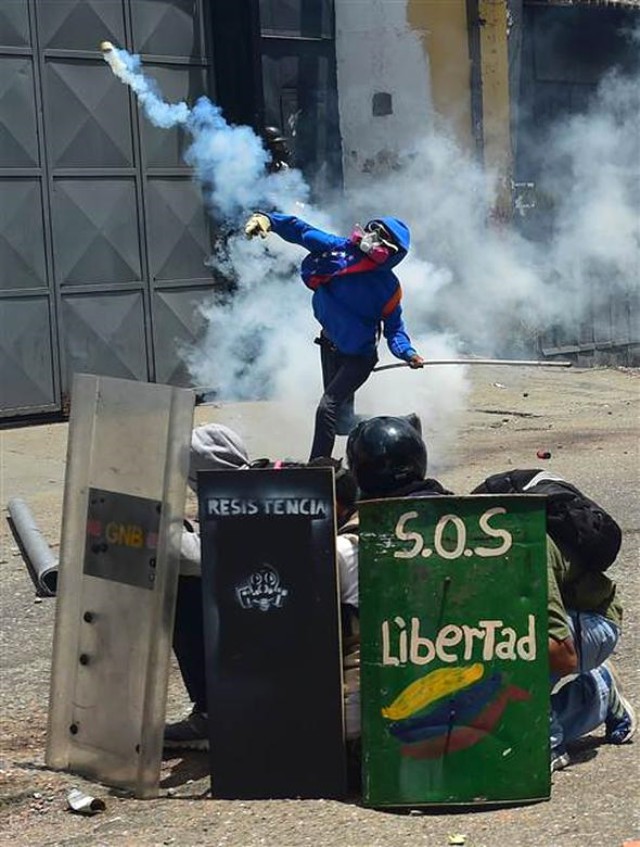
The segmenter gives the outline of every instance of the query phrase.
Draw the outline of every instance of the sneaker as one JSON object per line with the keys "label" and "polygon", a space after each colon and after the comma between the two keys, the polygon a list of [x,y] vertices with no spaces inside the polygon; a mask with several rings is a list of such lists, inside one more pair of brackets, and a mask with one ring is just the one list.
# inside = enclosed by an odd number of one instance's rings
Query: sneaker
{"label": "sneaker", "polygon": [[206,714],[194,709],[187,717],[177,722],[165,726],[163,745],[165,749],[187,749],[204,751],[209,750],[208,725],[208,718]]}
{"label": "sneaker", "polygon": [[633,707],[623,694],[620,679],[611,659],[603,662],[603,668],[607,673],[611,683],[608,710],[605,722],[605,737],[608,742],[616,745],[620,745],[629,742],[637,729],[637,718]]}
{"label": "sneaker", "polygon": [[564,769],[570,764],[570,758],[568,753],[563,748],[559,748],[551,751],[551,756],[550,769],[551,773]]}

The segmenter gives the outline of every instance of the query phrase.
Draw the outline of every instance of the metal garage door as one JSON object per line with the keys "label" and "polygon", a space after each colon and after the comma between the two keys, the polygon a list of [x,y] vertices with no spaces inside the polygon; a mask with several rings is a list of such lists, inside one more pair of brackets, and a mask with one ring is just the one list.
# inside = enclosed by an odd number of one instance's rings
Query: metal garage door
{"label": "metal garage door", "polygon": [[339,124],[335,50],[334,0],[260,0],[261,62],[265,123],[279,126],[287,134],[296,162],[303,170],[308,181],[317,194],[340,184],[342,173],[342,155]]}
{"label": "metal garage door", "polygon": [[[640,67],[636,45],[629,36],[640,23],[640,4],[601,4],[547,5],[525,0],[522,33],[521,74],[517,128],[516,181],[530,188],[535,203],[522,221],[522,230],[532,239],[545,243],[555,228],[554,194],[539,190],[540,178],[548,153],[544,139],[550,126],[584,111],[605,74],[615,67],[628,74],[638,75]],[[587,305],[580,320],[573,325],[558,326],[544,333],[539,342],[542,354],[570,356],[582,366],[605,364],[637,365],[640,360],[640,292],[637,286],[637,276],[627,279],[619,278],[614,287],[612,267],[600,268],[595,262],[590,278],[585,277],[583,295]],[[636,144],[640,156],[640,142]]]}
{"label": "metal garage door", "polygon": [[202,260],[210,253],[211,234],[201,199],[181,156],[185,139],[179,130],[159,131],[141,119],[128,89],[113,76],[97,49],[103,38],[142,55],[146,71],[157,79],[167,99],[192,101],[211,87],[202,0],[1,0],[0,17],[0,416],[61,410],[75,371],[180,384],[189,382],[178,352],[181,344],[195,338],[201,329],[198,307],[215,282]]}

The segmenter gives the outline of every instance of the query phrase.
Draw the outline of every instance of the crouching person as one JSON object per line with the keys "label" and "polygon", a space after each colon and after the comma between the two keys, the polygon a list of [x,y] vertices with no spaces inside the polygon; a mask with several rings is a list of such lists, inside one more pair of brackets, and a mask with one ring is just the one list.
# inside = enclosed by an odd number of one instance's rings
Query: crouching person
{"label": "crouching person", "polygon": [[[452,494],[435,479],[426,479],[427,463],[427,449],[420,432],[420,420],[415,414],[404,417],[376,417],[360,423],[352,430],[347,441],[347,462],[362,499],[375,499],[387,497],[425,497]],[[359,533],[358,516],[354,505],[347,519],[338,525],[337,553],[342,607],[346,730],[349,780],[352,788],[359,786],[360,760],[360,654],[358,566]],[[337,491],[338,508],[341,499]]]}
{"label": "crouching person", "polygon": [[[206,750],[209,746],[208,736],[202,588],[199,521],[185,518],[181,542],[181,556],[174,630],[173,646],[185,687],[192,704],[191,713],[183,719],[165,727],[164,748]],[[197,427],[192,431],[188,483],[191,490],[197,495],[197,471],[239,469],[250,466],[246,447],[237,433],[224,425],[212,423]]]}
{"label": "crouching person", "polygon": [[[208,750],[209,746],[208,715],[206,687],[200,529],[198,520],[185,519],[181,542],[181,557],[174,630],[173,646],[186,690],[192,703],[191,711],[185,718],[165,727],[164,749]],[[197,471],[259,468],[285,468],[306,467],[305,463],[289,460],[273,461],[263,457],[250,462],[246,448],[239,435],[223,424],[208,424],[194,429],[192,435],[188,483],[191,490],[197,494]],[[309,466],[332,467],[335,471],[338,508],[337,517],[339,526],[346,522],[355,510],[356,484],[339,460],[319,458],[311,462]],[[345,574],[344,584],[349,582]]]}
{"label": "crouching person", "polygon": [[610,658],[619,638],[623,611],[616,599],[616,585],[604,573],[586,570],[565,558],[553,541],[548,537],[548,579],[549,653],[553,687],[551,697],[551,771],[559,770],[567,766],[570,760],[566,745],[604,724],[606,741],[618,745],[628,742],[635,732],[637,721],[633,708],[623,695],[617,673]]}
{"label": "crouching person", "polygon": [[[551,538],[547,537],[548,612],[549,619],[548,644],[552,682],[550,739],[552,771],[565,767],[570,761],[565,745],[604,724],[606,740],[613,744],[623,744],[631,739],[636,729],[636,716],[631,705],[622,694],[617,675],[609,658],[618,641],[622,614],[615,597],[616,585],[602,573],[582,570],[564,557]],[[347,440],[347,460],[360,489],[362,499],[435,496],[452,494],[435,479],[425,479],[427,468],[427,450],[421,436],[417,416],[405,418],[384,417],[372,418],[356,426]],[[350,562],[357,574],[358,540],[357,529],[351,536]]]}
{"label": "crouching person", "polygon": [[548,638],[552,686],[551,701],[551,771],[562,769],[570,762],[565,744],[592,731],[604,722],[606,740],[613,744],[622,744],[630,740],[636,729],[636,718],[630,703],[624,697],[610,657],[618,642],[622,619],[622,610],[616,595],[616,585],[603,571],[614,561],[620,547],[621,531],[614,519],[576,487],[552,473],[538,469],[511,470],[489,476],[470,493],[543,494],[546,498],[547,514]]}

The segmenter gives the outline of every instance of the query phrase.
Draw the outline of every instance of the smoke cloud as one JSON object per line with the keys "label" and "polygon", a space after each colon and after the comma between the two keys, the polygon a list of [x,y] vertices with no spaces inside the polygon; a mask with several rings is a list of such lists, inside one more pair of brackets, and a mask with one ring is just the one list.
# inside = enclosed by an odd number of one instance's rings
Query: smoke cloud
{"label": "smoke cloud", "polygon": [[206,97],[200,97],[191,109],[185,102],[170,104],[164,101],[156,82],[143,73],[140,57],[105,42],[103,46],[103,56],[116,76],[133,90],[145,115],[154,126],[165,129],[181,125],[191,135],[192,141],[185,154],[185,160],[193,169],[194,177],[200,184],[210,213],[217,222],[236,225],[248,210],[261,207],[289,209],[295,201],[307,200],[309,190],[300,172],[296,169],[272,175],[265,170],[271,156],[250,127],[230,125],[223,116],[220,108]]}
{"label": "smoke cloud", "polygon": [[[594,292],[616,286],[625,291],[636,290],[640,265],[640,135],[637,130],[640,81],[613,74],[604,79],[588,111],[550,130],[539,188],[553,196],[555,226],[544,249],[512,227],[491,223],[497,175],[486,172],[442,130],[431,130],[409,144],[385,173],[370,174],[370,183],[333,201],[326,197],[321,211],[309,202],[310,190],[298,169],[267,174],[268,154],[252,129],[229,125],[216,105],[201,97],[194,106],[165,103],[155,85],[143,75],[139,59],[120,49],[114,53],[124,70],[114,72],[135,91],[147,118],[158,127],[183,125],[193,138],[185,156],[203,190],[206,204],[215,220],[235,228],[252,210],[273,208],[299,216],[327,230],[346,234],[355,223],[388,214],[405,220],[412,230],[412,252],[397,270],[403,284],[405,319],[415,347],[428,359],[457,357],[462,354],[503,355],[531,353],[538,333],[555,325],[574,326],[594,304]],[[318,330],[310,308],[311,293],[301,284],[297,270],[305,251],[273,236],[263,241],[232,234],[209,261],[216,271],[234,281],[228,294],[213,296],[205,311],[208,329],[200,346],[184,353],[195,385],[210,386],[218,399],[276,398],[291,414],[283,424],[283,434],[298,426],[311,438],[314,410],[322,390],[317,349],[311,342]],[[401,369],[373,375],[358,393],[358,412],[368,414],[418,413],[422,419],[437,468],[456,436],[455,420],[466,404],[469,390],[468,367],[429,367],[417,372]],[[381,344],[381,360],[392,359]]]}

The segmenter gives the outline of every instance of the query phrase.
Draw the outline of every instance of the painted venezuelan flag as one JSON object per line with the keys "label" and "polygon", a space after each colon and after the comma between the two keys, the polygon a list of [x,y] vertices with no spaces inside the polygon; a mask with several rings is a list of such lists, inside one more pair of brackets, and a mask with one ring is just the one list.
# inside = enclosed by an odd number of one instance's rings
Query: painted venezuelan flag
{"label": "painted venezuelan flag", "polygon": [[[415,759],[434,759],[472,746],[491,734],[501,718],[509,702],[530,700],[530,693],[517,686],[506,684],[501,673],[497,672],[483,680],[485,667],[478,663],[465,668],[444,668],[438,669],[413,682],[398,695],[390,706],[382,709],[383,716],[390,720],[387,731],[401,743],[401,755]],[[445,697],[446,701],[433,705]]]}

